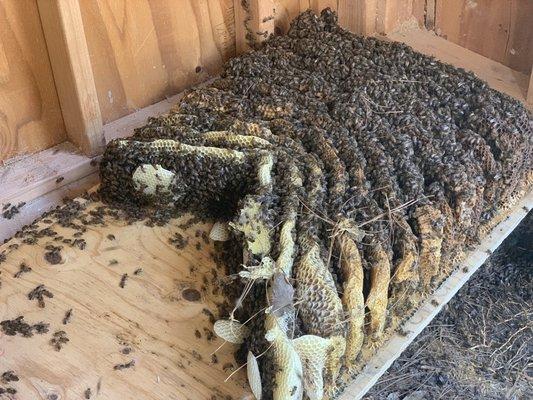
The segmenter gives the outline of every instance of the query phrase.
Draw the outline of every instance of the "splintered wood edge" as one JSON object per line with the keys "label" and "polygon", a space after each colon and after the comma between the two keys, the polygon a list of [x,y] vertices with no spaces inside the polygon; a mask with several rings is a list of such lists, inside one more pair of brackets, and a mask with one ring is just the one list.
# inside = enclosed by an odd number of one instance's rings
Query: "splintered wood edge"
{"label": "splintered wood edge", "polygon": [[455,271],[426,299],[422,303],[420,307],[402,326],[407,335],[402,336],[396,333],[381,346],[355,379],[348,384],[343,393],[339,396],[337,400],[357,400],[362,398],[401,354],[431,321],[499,246],[503,241],[517,226],[533,207],[533,189],[521,199],[507,214],[506,218],[496,226],[491,231],[474,250],[467,252],[466,256],[459,269]]}

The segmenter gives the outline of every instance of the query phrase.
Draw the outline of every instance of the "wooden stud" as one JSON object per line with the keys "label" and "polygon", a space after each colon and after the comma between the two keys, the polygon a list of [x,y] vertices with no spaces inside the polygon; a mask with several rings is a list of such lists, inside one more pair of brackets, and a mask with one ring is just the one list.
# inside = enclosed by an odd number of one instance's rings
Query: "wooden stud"
{"label": "wooden stud", "polygon": [[424,28],[425,26],[426,4],[426,0],[413,0],[412,3],[412,14],[413,16],[416,20],[419,28]]}
{"label": "wooden stud", "polygon": [[377,0],[339,0],[338,5],[339,24],[344,28],[358,34],[370,35],[376,32],[376,22]]}
{"label": "wooden stud", "polygon": [[426,29],[431,30],[435,29],[436,10],[436,6],[437,0],[426,0],[425,24]]}
{"label": "wooden stud", "polygon": [[102,152],[105,144],[102,126],[102,120],[83,24],[78,0],[38,0],[38,7],[60,103],[68,138],[87,155],[95,155]]}
{"label": "wooden stud", "polygon": [[273,0],[234,0],[235,20],[235,29],[236,51],[238,55],[253,49],[250,45],[253,41],[261,42],[267,39],[270,35],[274,33],[274,28],[275,6]]}

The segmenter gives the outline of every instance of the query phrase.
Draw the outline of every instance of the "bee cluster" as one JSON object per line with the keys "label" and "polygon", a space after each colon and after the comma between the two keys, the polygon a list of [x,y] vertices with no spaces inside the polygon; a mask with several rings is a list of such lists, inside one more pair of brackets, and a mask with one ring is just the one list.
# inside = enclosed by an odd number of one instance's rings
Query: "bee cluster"
{"label": "bee cluster", "polygon": [[227,238],[219,226],[216,232],[229,273],[239,277],[226,294],[237,302],[228,319],[218,325],[218,333],[226,340],[241,344],[243,358],[247,357],[249,383],[256,397],[280,399],[333,398],[341,387],[340,372],[355,375],[373,352],[415,310],[420,301],[458,265],[466,249],[475,244],[531,185],[532,117],[519,102],[493,90],[470,73],[418,53],[403,44],[357,36],[338,27],[335,13],[325,9],[319,17],[307,11],[294,20],[287,35],[269,38],[260,49],[229,61],[221,77],[208,87],[191,90],[169,114],[151,119],[129,139],[117,140],[108,145],[101,164],[101,194],[107,201],[190,211],[222,221],[230,233]]}

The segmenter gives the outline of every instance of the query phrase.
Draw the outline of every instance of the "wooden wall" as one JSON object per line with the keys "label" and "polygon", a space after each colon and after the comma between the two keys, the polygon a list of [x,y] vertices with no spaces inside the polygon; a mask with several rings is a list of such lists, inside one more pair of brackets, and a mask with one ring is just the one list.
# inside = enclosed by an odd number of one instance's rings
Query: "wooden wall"
{"label": "wooden wall", "polygon": [[234,29],[233,0],[80,0],[81,9],[103,122],[109,122],[143,107],[148,106],[218,73],[224,61],[234,55]]}
{"label": "wooden wall", "polygon": [[36,0],[0,0],[0,162],[16,155],[31,153],[45,149],[65,140],[65,129],[54,83],[45,41],[42,33]]}
{"label": "wooden wall", "polygon": [[528,74],[530,73],[533,60],[533,0],[436,0],[435,17],[435,32],[440,36],[482,55],[497,61],[515,70]]}
{"label": "wooden wall", "polygon": [[286,32],[291,19],[298,15],[300,12],[310,9],[318,13],[324,8],[329,7],[338,13],[339,21],[340,25],[353,32],[361,34],[387,33],[396,29],[402,24],[416,17],[415,9],[423,12],[424,6],[420,0],[275,0],[276,14],[276,25],[278,32]]}

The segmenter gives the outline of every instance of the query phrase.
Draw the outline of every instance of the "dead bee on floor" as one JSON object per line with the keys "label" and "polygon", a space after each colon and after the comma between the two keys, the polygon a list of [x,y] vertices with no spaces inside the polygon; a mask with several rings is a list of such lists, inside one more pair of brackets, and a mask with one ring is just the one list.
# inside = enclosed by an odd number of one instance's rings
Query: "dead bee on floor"
{"label": "dead bee on floor", "polygon": [[128,362],[123,364],[118,364],[113,367],[114,370],[121,370],[130,368],[134,366],[136,361],[132,360]]}
{"label": "dead bee on floor", "polygon": [[119,283],[119,287],[124,288],[127,280],[128,278],[128,274],[126,273],[124,273],[121,278],[120,282]]}
{"label": "dead bee on floor", "polygon": [[54,297],[53,293],[46,288],[43,284],[38,285],[38,286],[28,293],[27,297],[30,300],[36,299],[38,301],[38,305],[40,308],[44,308],[45,304],[44,297],[50,298]]}
{"label": "dead bee on floor", "polygon": [[14,278],[20,278],[24,273],[28,273],[32,271],[32,268],[28,266],[27,265],[25,262],[21,263],[19,267],[19,271],[14,274]]}
{"label": "dead bee on floor", "polygon": [[72,308],[68,310],[67,310],[62,321],[63,325],[65,325],[69,323],[71,321],[73,309]]}
{"label": "dead bee on floor", "polygon": [[0,380],[5,384],[9,384],[7,383],[19,381],[19,377],[11,370],[8,370],[1,375]]}
{"label": "dead bee on floor", "polygon": [[69,340],[66,335],[65,331],[60,330],[55,332],[50,340],[50,344],[53,346],[56,351],[60,351],[62,349],[63,345],[69,342]]}

